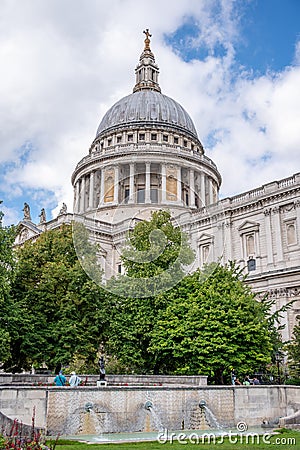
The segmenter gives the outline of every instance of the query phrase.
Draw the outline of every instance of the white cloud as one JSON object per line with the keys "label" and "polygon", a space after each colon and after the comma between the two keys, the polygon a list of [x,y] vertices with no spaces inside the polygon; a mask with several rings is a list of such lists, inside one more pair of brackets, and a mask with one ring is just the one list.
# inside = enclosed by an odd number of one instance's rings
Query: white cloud
{"label": "white cloud", "polygon": [[[247,74],[241,70],[239,74],[233,69],[235,54],[234,47],[239,37],[238,9],[235,0],[184,0],[172,3],[160,0],[146,1],[124,0],[63,0],[22,0],[9,0],[2,2],[0,36],[0,58],[3,69],[0,76],[0,121],[0,163],[13,162],[1,183],[12,197],[28,190],[41,190],[41,199],[44,190],[53,191],[57,204],[66,201],[70,210],[72,206],[72,190],[70,178],[77,162],[86,155],[102,116],[115,101],[131,92],[134,84],[134,70],[143,46],[142,30],[148,26],[153,35],[151,45],[161,72],[160,81],[163,92],[179,101],[191,115],[198,130],[200,139],[208,146],[207,153],[217,163],[223,178],[222,194],[230,195],[291,174],[299,169],[299,84],[300,80],[299,67],[291,67],[277,75],[268,74],[259,78],[247,78]],[[164,35],[174,32],[191,17],[200,32],[188,43],[196,48],[204,43],[212,48],[218,42],[227,50],[222,58],[211,53],[204,61],[195,60],[187,64],[164,43]],[[19,148],[27,142],[31,142],[35,150],[21,164]],[[296,44],[295,61],[299,61],[299,43]],[[216,142],[212,147],[210,137],[214,131]]]}

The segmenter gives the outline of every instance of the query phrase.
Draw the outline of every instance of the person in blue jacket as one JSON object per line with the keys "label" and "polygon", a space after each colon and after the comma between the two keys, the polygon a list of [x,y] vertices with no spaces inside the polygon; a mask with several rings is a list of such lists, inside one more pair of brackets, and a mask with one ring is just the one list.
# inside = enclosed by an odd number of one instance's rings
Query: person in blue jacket
{"label": "person in blue jacket", "polygon": [[54,382],[56,385],[57,386],[65,386],[66,382],[67,381],[65,376],[63,374],[61,370],[58,375],[56,375],[55,379],[54,377]]}

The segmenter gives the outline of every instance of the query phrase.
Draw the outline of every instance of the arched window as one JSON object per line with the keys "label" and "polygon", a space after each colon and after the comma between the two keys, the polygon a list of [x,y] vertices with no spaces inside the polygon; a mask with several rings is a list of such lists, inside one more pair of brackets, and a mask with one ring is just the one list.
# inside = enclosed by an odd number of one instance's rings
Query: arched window
{"label": "arched window", "polygon": [[290,245],[296,244],[297,242],[296,230],[295,223],[287,223],[286,227],[287,239],[287,244]]}

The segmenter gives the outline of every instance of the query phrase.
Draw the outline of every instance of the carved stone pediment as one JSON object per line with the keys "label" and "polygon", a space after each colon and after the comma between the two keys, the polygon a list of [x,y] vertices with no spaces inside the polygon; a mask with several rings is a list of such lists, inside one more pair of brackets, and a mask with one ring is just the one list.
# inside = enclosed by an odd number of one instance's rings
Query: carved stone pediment
{"label": "carved stone pediment", "polygon": [[198,242],[200,245],[209,244],[213,243],[214,239],[214,236],[206,233],[202,233],[198,239]]}
{"label": "carved stone pediment", "polygon": [[250,232],[258,232],[260,224],[259,223],[247,220],[248,221],[243,222],[238,228],[238,230],[240,234],[244,234]]}
{"label": "carved stone pediment", "polygon": [[40,235],[41,231],[41,230],[32,223],[29,223],[23,221],[19,223],[18,229],[18,233],[15,240],[15,245],[20,245],[24,244],[27,240],[34,240]]}

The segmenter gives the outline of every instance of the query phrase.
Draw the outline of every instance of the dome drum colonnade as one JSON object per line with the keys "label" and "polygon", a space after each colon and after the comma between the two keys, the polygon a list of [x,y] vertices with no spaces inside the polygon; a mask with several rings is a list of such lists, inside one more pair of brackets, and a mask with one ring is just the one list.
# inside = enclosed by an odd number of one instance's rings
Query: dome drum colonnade
{"label": "dome drum colonnade", "polygon": [[152,204],[196,209],[217,202],[221,178],[214,163],[206,156],[190,116],[176,101],[162,94],[157,81],[159,71],[150,48],[149,31],[146,31],[145,47],[136,70],[136,84],[132,94],[125,97],[112,106],[104,116],[98,128],[96,137],[90,148],[89,154],[79,162],[72,176],[74,191],[74,212],[80,214],[105,207],[114,207],[118,205],[127,205]]}

